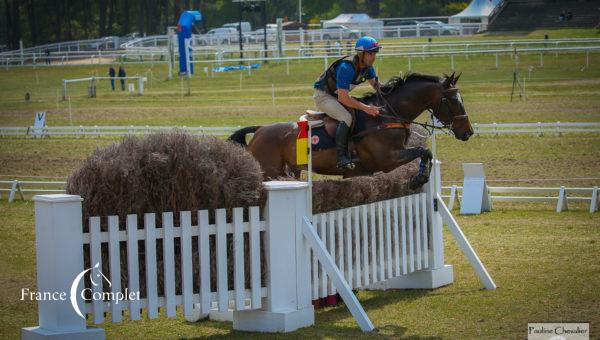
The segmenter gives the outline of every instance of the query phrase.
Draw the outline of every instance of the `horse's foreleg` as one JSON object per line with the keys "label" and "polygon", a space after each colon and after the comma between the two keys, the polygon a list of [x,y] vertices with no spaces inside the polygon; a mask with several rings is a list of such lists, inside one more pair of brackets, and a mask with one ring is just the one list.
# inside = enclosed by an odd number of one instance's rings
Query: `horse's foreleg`
{"label": "horse's foreleg", "polygon": [[408,163],[417,158],[420,158],[419,171],[409,182],[409,188],[414,189],[428,182],[432,166],[431,167],[433,157],[431,151],[422,147],[416,147],[397,151],[394,154],[393,161],[390,166],[386,171],[390,171],[398,167]]}
{"label": "horse's foreleg", "polygon": [[410,180],[409,186],[411,189],[415,189],[420,186],[421,186],[429,181],[430,174],[432,166],[432,162],[433,156],[430,150],[420,147],[416,148],[419,149],[421,153],[420,158],[421,158],[419,166],[419,171],[417,175]]}

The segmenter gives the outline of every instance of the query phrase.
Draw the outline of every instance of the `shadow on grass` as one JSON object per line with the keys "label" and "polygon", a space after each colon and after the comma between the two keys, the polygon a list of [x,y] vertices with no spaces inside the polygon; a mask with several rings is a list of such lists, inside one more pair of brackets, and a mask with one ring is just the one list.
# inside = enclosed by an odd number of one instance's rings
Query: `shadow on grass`
{"label": "shadow on grass", "polygon": [[[387,337],[413,339],[439,339],[432,337],[403,337],[408,328],[389,324],[379,326],[375,324],[376,330],[370,333],[362,333],[353,318],[348,324],[349,311],[344,303],[341,302],[337,305],[316,310],[314,326],[301,329],[291,333],[281,333],[271,334],[237,331],[232,329],[231,323],[205,320],[195,323],[188,323],[188,325],[200,327],[210,327],[221,330],[220,334],[211,335],[207,338],[270,338],[274,339],[281,338],[331,337],[336,338],[374,338]],[[372,291],[365,293],[373,296],[361,299],[361,303],[368,314],[369,310],[376,310],[384,306],[401,302],[409,303],[435,292],[430,290],[390,290],[386,291]]]}

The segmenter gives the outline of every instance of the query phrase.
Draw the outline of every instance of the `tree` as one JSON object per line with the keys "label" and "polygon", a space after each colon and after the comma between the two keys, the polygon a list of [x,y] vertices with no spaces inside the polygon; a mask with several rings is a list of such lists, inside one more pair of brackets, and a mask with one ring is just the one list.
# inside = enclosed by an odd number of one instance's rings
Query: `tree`
{"label": "tree", "polygon": [[19,41],[21,40],[20,17],[20,1],[16,0],[5,0],[5,9],[7,29],[7,46],[11,49],[19,49]]}
{"label": "tree", "polygon": [[99,26],[98,32],[100,37],[102,37],[106,35],[106,13],[107,7],[106,0],[99,0],[98,3],[98,9],[99,19],[98,28]]}
{"label": "tree", "polygon": [[365,11],[372,17],[379,17],[380,15],[380,0],[365,0]]}
{"label": "tree", "polygon": [[32,45],[36,45],[38,41],[38,33],[35,11],[36,13],[36,8],[34,0],[27,0],[26,2],[28,19],[30,35]]}

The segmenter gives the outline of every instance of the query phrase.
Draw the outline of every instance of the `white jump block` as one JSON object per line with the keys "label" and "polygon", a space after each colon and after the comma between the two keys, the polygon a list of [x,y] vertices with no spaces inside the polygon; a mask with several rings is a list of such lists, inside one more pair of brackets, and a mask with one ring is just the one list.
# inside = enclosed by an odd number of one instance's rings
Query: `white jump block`
{"label": "white jump block", "polygon": [[81,339],[92,340],[102,340],[106,339],[105,333],[104,329],[98,328],[88,328],[78,331],[67,332],[61,331],[55,331],[44,329],[40,327],[29,327],[21,329],[21,340],[41,340],[45,339],[68,340],[77,340]]}
{"label": "white jump block", "polygon": [[304,327],[310,326],[314,324],[314,308],[312,305],[302,309],[283,312],[271,312],[263,310],[237,311],[233,311],[233,328],[236,330],[258,332],[291,332]]}
{"label": "white jump block", "polygon": [[491,211],[492,205],[489,189],[485,180],[485,175],[482,163],[463,163],[464,177],[460,211],[461,214],[479,214],[484,211]]}
{"label": "white jump block", "polygon": [[416,271],[412,273],[395,277],[372,284],[369,289],[377,290],[400,289],[433,289],[448,285],[453,283],[453,265],[444,265],[444,266],[436,269]]}

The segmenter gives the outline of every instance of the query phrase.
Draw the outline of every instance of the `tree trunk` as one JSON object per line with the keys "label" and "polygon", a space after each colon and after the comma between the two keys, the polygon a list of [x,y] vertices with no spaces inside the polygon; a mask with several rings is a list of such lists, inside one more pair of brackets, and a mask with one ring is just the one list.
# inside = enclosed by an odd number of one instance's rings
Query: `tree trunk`
{"label": "tree trunk", "polygon": [[99,16],[99,29],[98,34],[99,32],[99,37],[104,37],[106,34],[106,5],[106,0],[99,0],[98,4]]}
{"label": "tree trunk", "polygon": [[169,1],[167,0],[162,0],[162,5],[161,16],[163,20],[161,25],[159,28],[159,32],[162,33],[162,32],[166,33],[166,26],[170,26],[174,25],[172,21],[170,20],[170,16],[168,15],[169,11]]}
{"label": "tree trunk", "polygon": [[89,39],[90,35],[90,23],[91,19],[90,8],[91,7],[90,0],[84,0],[83,4],[84,8],[83,21],[82,25],[84,32],[84,37],[85,39]]}
{"label": "tree trunk", "polygon": [[19,30],[17,26],[19,21],[17,20],[18,16],[14,16],[16,10],[18,14],[18,1],[12,0],[14,1],[5,0],[6,23],[7,37],[7,44],[8,48],[12,50],[19,48],[19,43],[20,35]]}
{"label": "tree trunk", "polygon": [[59,42],[62,41],[62,22],[63,24],[62,18],[63,20],[62,2],[61,0],[57,0],[54,2],[55,22],[56,26],[55,27],[55,42]]}
{"label": "tree trunk", "polygon": [[20,2],[19,0],[15,0],[13,3],[13,14],[14,36],[14,44],[15,48],[21,47],[19,43],[22,38],[21,34],[20,19]]}
{"label": "tree trunk", "polygon": [[130,17],[130,11],[129,0],[124,0],[123,3],[123,22],[122,35],[128,34],[130,30],[130,25],[129,21]]}
{"label": "tree trunk", "polygon": [[156,1],[152,0],[145,0],[146,4],[147,22],[146,31],[150,34],[155,34],[156,32],[157,21],[156,4],[157,6]]}
{"label": "tree trunk", "polygon": [[65,18],[67,22],[67,38],[68,42],[73,40],[72,29],[72,25],[71,23],[73,19],[71,16],[72,0],[67,0],[66,3],[65,14]]}
{"label": "tree trunk", "polygon": [[145,27],[145,9],[146,5],[145,0],[138,0],[139,7],[138,10],[138,16],[137,20],[138,32],[143,35],[146,32]]}
{"label": "tree trunk", "polygon": [[172,25],[173,26],[177,25],[181,12],[180,5],[180,1],[178,0],[174,0],[173,3],[173,22],[170,26]]}
{"label": "tree trunk", "polygon": [[26,2],[29,27],[31,39],[31,42],[32,46],[38,45],[37,44],[37,40],[38,42],[37,35],[36,21],[35,14],[35,7],[34,0],[27,0]]}
{"label": "tree trunk", "polygon": [[113,31],[112,30],[114,22],[115,10],[114,1],[116,0],[107,0],[109,1],[108,12],[108,18],[107,35],[110,36],[111,36]]}

